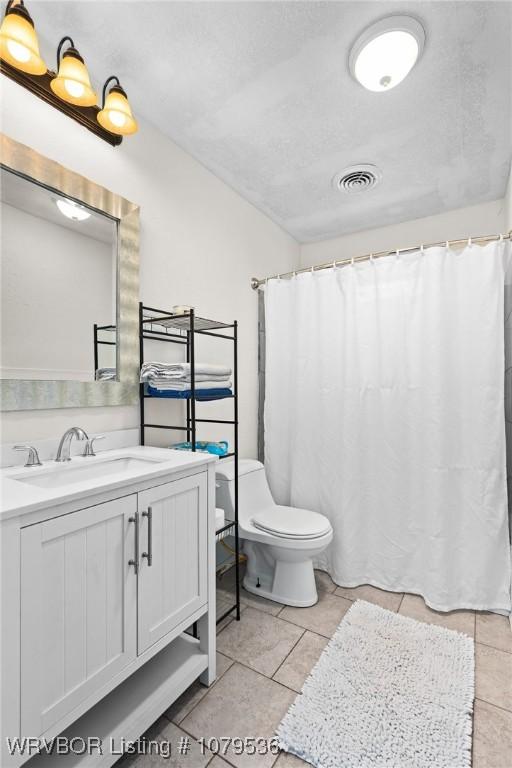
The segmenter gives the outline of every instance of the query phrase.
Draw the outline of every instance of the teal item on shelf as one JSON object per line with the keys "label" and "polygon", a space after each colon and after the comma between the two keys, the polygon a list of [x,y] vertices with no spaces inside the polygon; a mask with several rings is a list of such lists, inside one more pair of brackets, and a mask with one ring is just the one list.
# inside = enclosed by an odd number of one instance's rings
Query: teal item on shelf
{"label": "teal item on shelf", "polygon": [[[197,451],[207,452],[215,455],[222,456],[226,455],[228,452],[229,446],[227,441],[214,442],[202,441],[196,441],[195,446]],[[175,444],[171,447],[178,450],[187,450],[192,451],[192,442],[183,442]]]}

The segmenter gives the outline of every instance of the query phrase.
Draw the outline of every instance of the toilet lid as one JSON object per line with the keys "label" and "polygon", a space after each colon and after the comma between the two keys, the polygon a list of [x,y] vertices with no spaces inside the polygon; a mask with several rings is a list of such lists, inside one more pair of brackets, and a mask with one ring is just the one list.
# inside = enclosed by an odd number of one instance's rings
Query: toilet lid
{"label": "toilet lid", "polygon": [[306,539],[317,538],[324,535],[330,531],[331,527],[326,517],[310,510],[277,505],[265,510],[253,517],[253,523],[256,528],[274,535],[289,538]]}

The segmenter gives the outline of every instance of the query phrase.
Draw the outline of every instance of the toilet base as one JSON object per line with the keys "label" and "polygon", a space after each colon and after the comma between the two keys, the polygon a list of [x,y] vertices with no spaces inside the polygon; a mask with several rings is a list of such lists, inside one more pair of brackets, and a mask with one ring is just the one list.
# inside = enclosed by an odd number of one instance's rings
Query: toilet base
{"label": "toilet base", "polygon": [[310,607],[314,605],[318,602],[318,596],[317,594],[313,600],[295,600],[288,595],[280,595],[270,590],[266,590],[261,584],[261,579],[260,582],[260,587],[257,587],[255,583],[251,583],[250,579],[246,576],[243,581],[243,586],[245,590],[253,594],[269,600],[293,607]]}
{"label": "toilet base", "polygon": [[245,540],[244,545],[244,550],[248,558],[247,570],[243,582],[243,586],[248,592],[279,603],[295,607],[309,607],[315,605],[318,600],[312,558],[308,556],[298,559],[298,553],[291,550],[284,551],[281,547],[264,546]]}

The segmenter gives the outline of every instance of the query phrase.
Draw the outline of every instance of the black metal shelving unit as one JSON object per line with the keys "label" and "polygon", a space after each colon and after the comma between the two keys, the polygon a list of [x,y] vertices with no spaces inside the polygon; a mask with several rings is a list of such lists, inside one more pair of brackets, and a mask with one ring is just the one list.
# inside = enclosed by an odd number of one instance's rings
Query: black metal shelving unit
{"label": "black metal shelving unit", "polygon": [[[233,451],[218,458],[222,460],[233,456],[234,463],[235,520],[231,521],[215,532],[217,541],[229,535],[233,535],[235,542],[235,604],[222,613],[217,619],[218,624],[234,611],[238,621],[240,617],[240,580],[239,565],[240,557],[238,515],[238,358],[237,321],[225,323],[196,316],[193,310],[186,314],[178,314],[146,306],[141,302],[139,306],[139,347],[140,367],[145,360],[144,341],[151,340],[184,345],[186,355],[186,362],[190,363],[191,379],[191,397],[184,399],[186,406],[186,424],[180,425],[146,422],[145,403],[147,399],[159,399],[169,402],[169,398],[160,398],[146,392],[144,383],[140,383],[140,443],[146,444],[146,429],[159,429],[186,433],[187,441],[192,443],[192,450],[196,451],[197,425],[205,423],[230,425],[233,429]],[[196,414],[197,404],[202,401],[196,399],[195,364],[195,338],[197,334],[229,341],[233,344],[233,393],[230,398],[233,403],[233,419],[198,418]],[[95,351],[97,348],[97,332],[95,328]],[[170,399],[175,403],[181,399]],[[206,402],[216,402],[214,399]]]}
{"label": "black metal shelving unit", "polygon": [[106,339],[101,339],[98,333],[103,331],[110,332],[116,332],[116,325],[107,325],[101,326],[95,323],[93,327],[94,351],[94,368],[95,376],[99,366],[99,351],[98,347],[101,345],[112,346],[116,347],[116,341],[110,341]]}

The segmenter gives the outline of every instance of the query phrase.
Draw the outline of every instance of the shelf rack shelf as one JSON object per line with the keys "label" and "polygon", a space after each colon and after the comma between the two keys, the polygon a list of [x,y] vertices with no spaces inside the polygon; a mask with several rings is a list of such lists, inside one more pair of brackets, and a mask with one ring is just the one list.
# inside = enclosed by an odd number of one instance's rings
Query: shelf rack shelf
{"label": "shelf rack shelf", "polygon": [[93,335],[94,343],[93,341],[94,357],[94,371],[96,376],[99,367],[99,346],[112,346],[116,347],[117,344],[115,335],[114,340],[102,339],[99,334],[102,332],[116,332],[116,325],[105,325],[101,326],[95,323],[93,326]]}
{"label": "shelf rack shelf", "polygon": [[[231,425],[234,433],[233,450],[219,459],[233,458],[235,466],[234,478],[235,520],[230,521],[216,532],[216,541],[220,541],[227,536],[233,536],[235,541],[235,603],[216,618],[218,623],[235,611],[236,620],[240,620],[240,583],[239,563],[240,559],[238,513],[238,356],[237,321],[226,323],[197,316],[193,310],[185,314],[177,314],[147,306],[140,302],[139,307],[139,355],[141,368],[145,358],[144,344],[146,340],[151,340],[183,345],[186,356],[186,362],[190,363],[191,380],[190,397],[182,399],[170,399],[173,402],[186,402],[186,424],[172,425],[160,423],[146,422],[145,405],[148,399],[162,400],[169,402],[168,398],[159,398],[146,392],[145,385],[141,382],[139,391],[140,413],[140,441],[143,446],[146,440],[146,429],[152,429],[185,432],[187,441],[192,443],[194,452],[197,438],[197,425],[201,423]],[[196,399],[195,364],[195,342],[197,334],[230,341],[233,346],[233,394],[227,399],[233,402],[233,419],[197,418],[196,413],[196,404],[203,401]],[[216,402],[216,400],[209,400],[203,402]]]}

